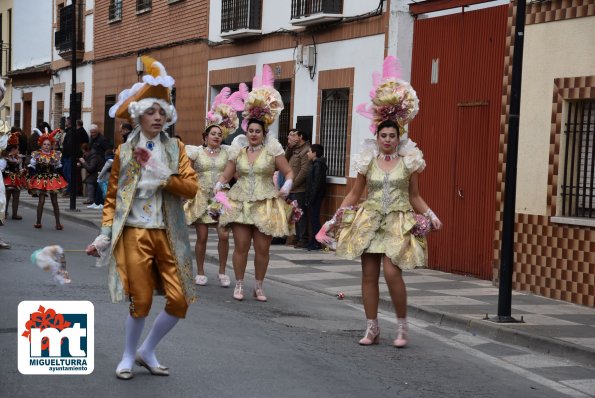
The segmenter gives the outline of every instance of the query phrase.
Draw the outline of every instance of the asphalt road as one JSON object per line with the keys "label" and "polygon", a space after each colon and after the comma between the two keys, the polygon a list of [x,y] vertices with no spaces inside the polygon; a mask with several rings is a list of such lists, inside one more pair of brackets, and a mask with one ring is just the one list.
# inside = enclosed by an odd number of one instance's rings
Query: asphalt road
{"label": "asphalt road", "polygon": [[[394,327],[392,314],[385,314],[381,322],[381,345],[363,348],[357,344],[365,326],[364,316],[360,307],[352,303],[284,284],[265,282],[269,303],[259,303],[251,298],[238,303],[231,298],[232,290],[212,285],[200,289],[200,300],[191,307],[187,317],[162,341],[157,353],[160,361],[170,367],[171,377],[157,377],[135,367],[136,377],[129,381],[116,380],[114,370],[121,356],[124,322],[127,312],[127,303],[110,304],[106,281],[106,268],[95,268],[93,259],[80,252],[67,252],[67,263],[73,284],[64,286],[55,285],[49,274],[34,267],[28,260],[32,251],[49,244],[58,244],[67,250],[82,250],[97,234],[97,230],[66,221],[64,231],[55,231],[52,217],[44,214],[44,229],[33,229],[34,214],[32,209],[22,208],[23,221],[9,220],[0,233],[12,246],[12,250],[0,250],[0,278],[1,302],[5,313],[0,319],[0,396],[5,397],[35,397],[57,394],[64,396],[105,397],[342,397],[561,397],[561,393],[546,382],[540,381],[487,355],[478,355],[471,350],[450,341],[437,328],[433,333],[416,326],[416,320],[411,319],[410,346],[399,351],[391,346]],[[21,375],[17,369],[17,306],[21,300],[90,300],[95,306],[95,371],[87,376],[53,376]],[[148,326],[163,307],[163,298],[155,298]]]}

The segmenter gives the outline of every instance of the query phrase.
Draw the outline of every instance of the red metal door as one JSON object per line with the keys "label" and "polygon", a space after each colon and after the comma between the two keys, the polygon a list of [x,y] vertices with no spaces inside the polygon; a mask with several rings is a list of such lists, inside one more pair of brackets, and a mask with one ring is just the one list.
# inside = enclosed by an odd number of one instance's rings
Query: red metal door
{"label": "red metal door", "polygon": [[423,150],[428,166],[420,178],[421,194],[445,223],[444,230],[429,237],[429,266],[434,269],[472,275],[490,280],[492,273],[491,256],[495,222],[496,186],[501,101],[504,67],[504,55],[508,6],[498,6],[471,12],[417,20],[414,27],[412,83],[420,99],[420,112],[411,125],[410,136]]}
{"label": "red metal door", "polygon": [[490,277],[486,272],[492,267],[485,267],[489,262],[489,252],[485,246],[486,231],[490,231],[493,226],[484,215],[484,208],[487,200],[494,199],[489,197],[485,184],[485,164],[489,150],[485,136],[489,131],[489,103],[458,103],[457,141],[455,171],[455,193],[454,206],[455,232],[452,236],[452,249],[451,272],[469,274],[478,277]]}

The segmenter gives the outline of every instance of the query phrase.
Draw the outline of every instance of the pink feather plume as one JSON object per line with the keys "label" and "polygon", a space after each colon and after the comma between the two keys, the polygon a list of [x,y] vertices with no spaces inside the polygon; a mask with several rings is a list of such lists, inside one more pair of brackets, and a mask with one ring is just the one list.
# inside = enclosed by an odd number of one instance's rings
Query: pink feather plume
{"label": "pink feather plume", "polygon": [[263,64],[262,79],[262,86],[265,86],[274,87],[274,75],[271,67],[267,64],[265,64],[264,66]]}
{"label": "pink feather plume", "polygon": [[214,199],[218,202],[222,204],[227,210],[231,209],[231,205],[225,192],[221,191],[220,191],[215,195]]}
{"label": "pink feather plume", "polygon": [[235,92],[230,96],[226,102],[231,107],[238,112],[244,110],[244,102],[247,97],[249,93],[247,85],[244,83],[240,83],[239,90]]}
{"label": "pink feather plume", "polygon": [[383,79],[390,78],[395,78],[400,79],[402,75],[402,68],[400,63],[396,57],[392,56],[387,56],[383,63],[383,71],[382,75]]}
{"label": "pink feather plume", "polygon": [[213,102],[212,107],[213,108],[218,105],[224,103],[226,103],[226,101],[229,97],[231,93],[231,89],[228,87],[224,87],[220,92],[215,98]]}

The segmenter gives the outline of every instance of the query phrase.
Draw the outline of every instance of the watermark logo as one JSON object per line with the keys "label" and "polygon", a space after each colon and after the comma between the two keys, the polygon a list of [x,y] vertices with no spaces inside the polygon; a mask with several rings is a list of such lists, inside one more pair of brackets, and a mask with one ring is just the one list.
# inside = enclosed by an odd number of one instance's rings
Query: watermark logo
{"label": "watermark logo", "polygon": [[18,368],[20,373],[25,374],[90,374],[94,367],[94,308],[92,303],[88,301],[22,301],[18,307]]}

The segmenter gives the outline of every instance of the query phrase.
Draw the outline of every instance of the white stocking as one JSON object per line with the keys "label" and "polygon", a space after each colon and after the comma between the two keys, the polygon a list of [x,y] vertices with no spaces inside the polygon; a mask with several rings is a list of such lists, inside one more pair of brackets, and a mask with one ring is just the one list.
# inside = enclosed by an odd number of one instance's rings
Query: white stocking
{"label": "white stocking", "polygon": [[157,317],[148,335],[138,351],[147,364],[151,367],[156,367],[160,365],[156,357],[155,352],[156,346],[167,333],[176,325],[180,318],[169,315],[163,310]]}
{"label": "white stocking", "polygon": [[121,360],[117,367],[117,370],[126,369],[132,369],[135,359],[135,354],[145,323],[145,317],[139,318],[134,318],[129,313],[126,320],[125,335],[125,346],[123,355]]}

